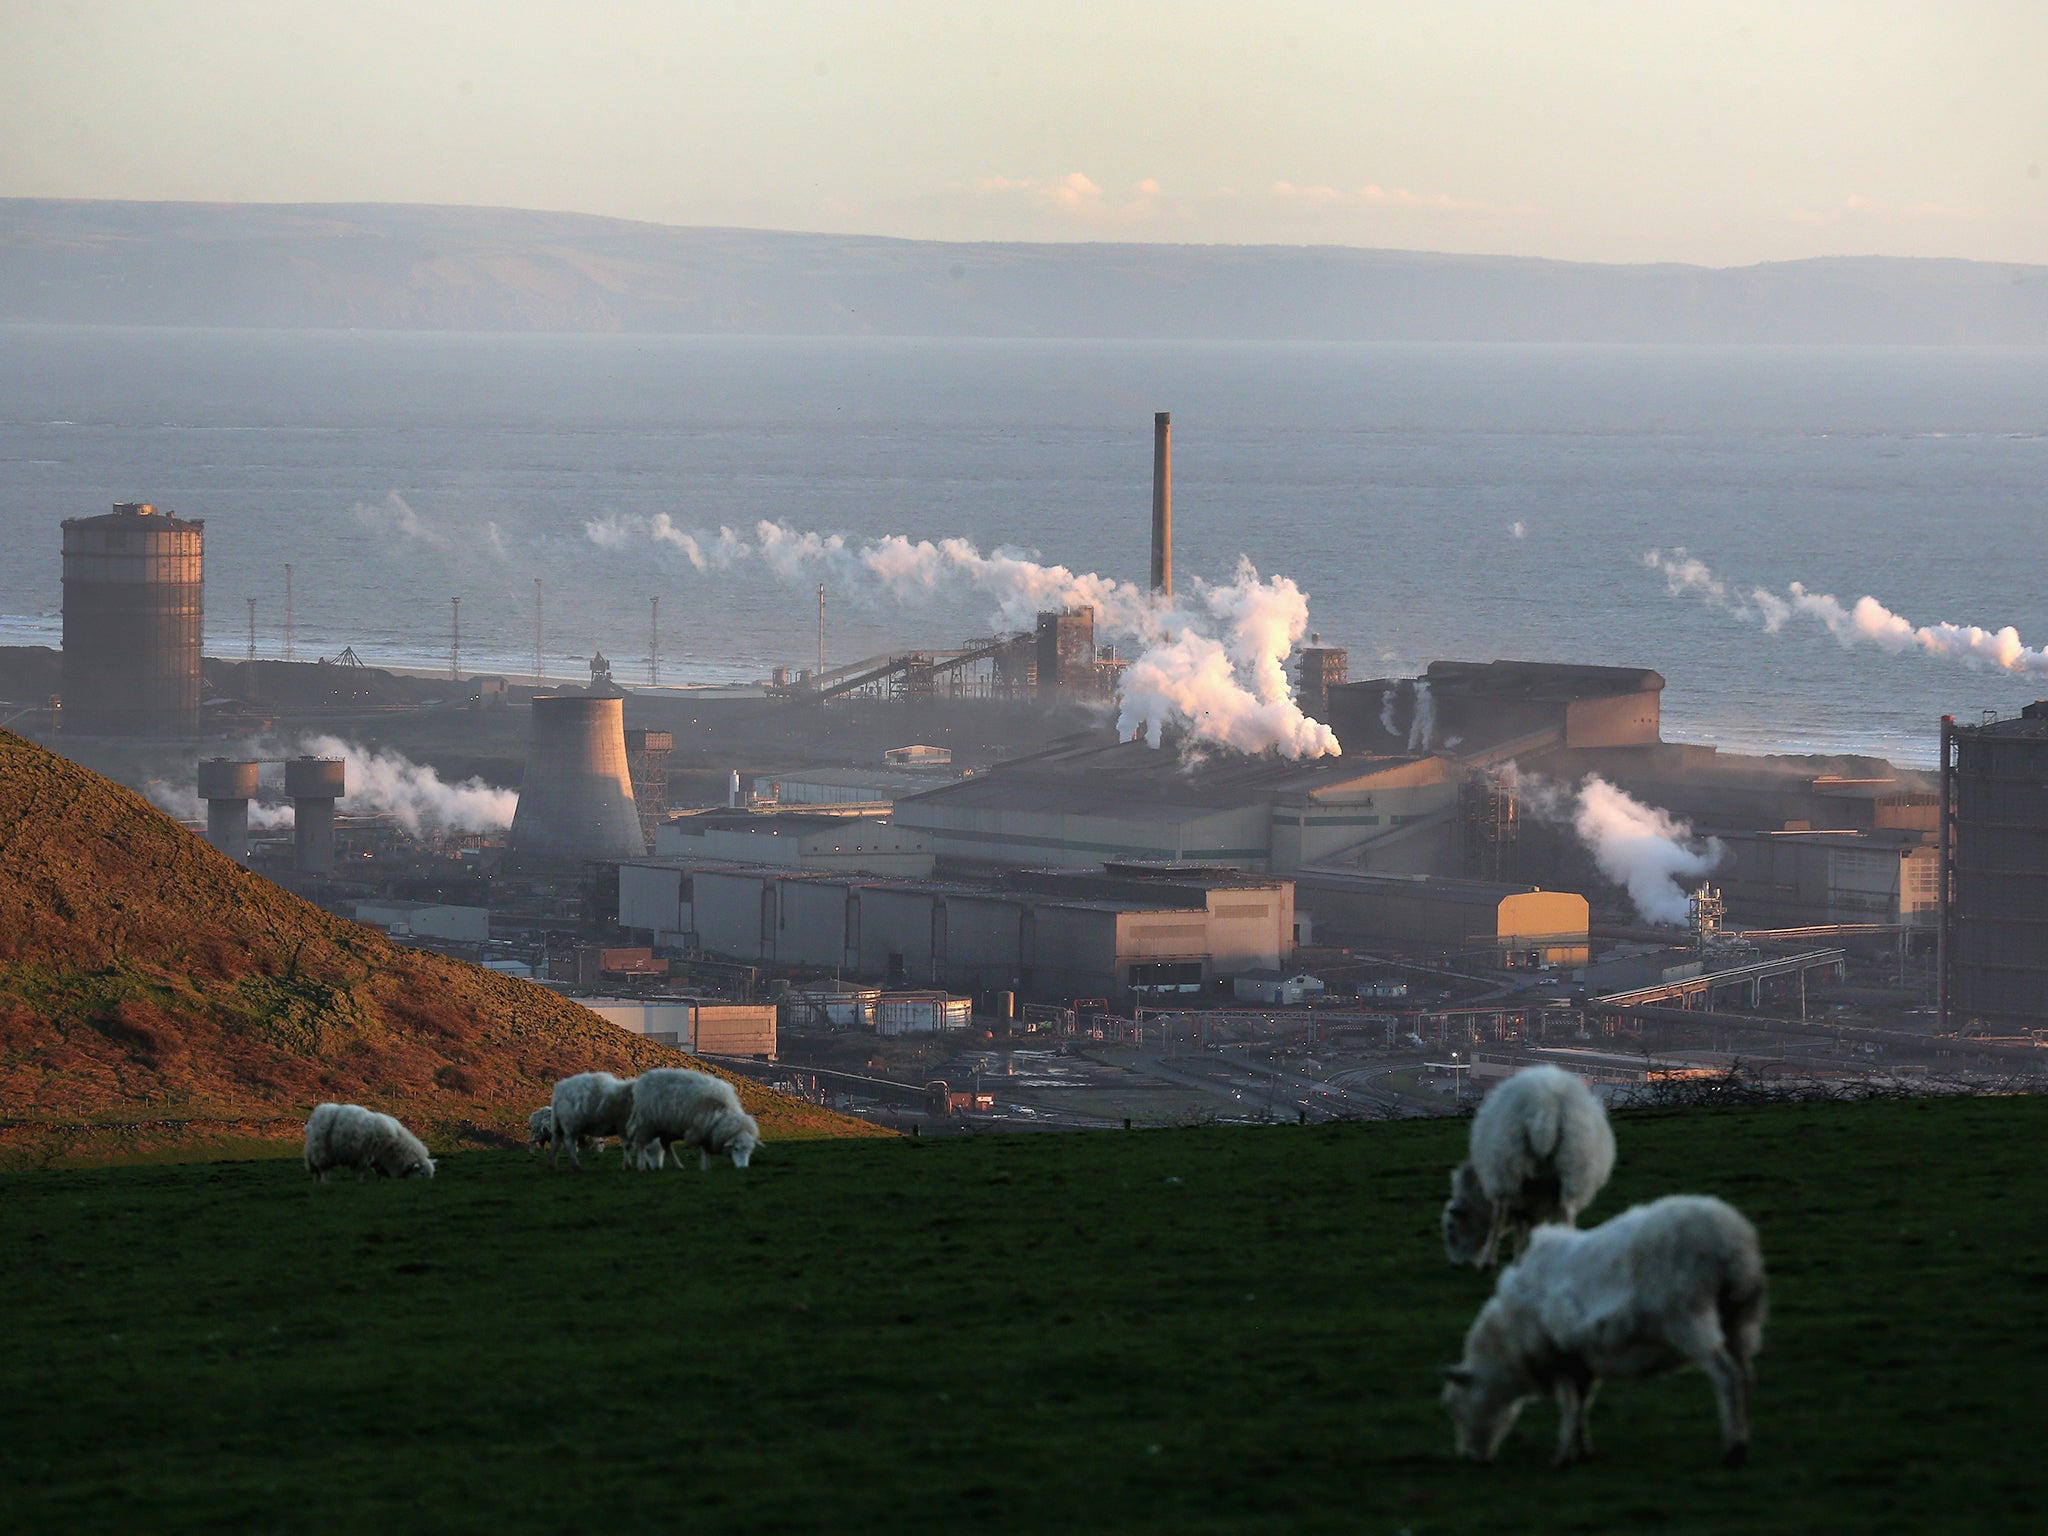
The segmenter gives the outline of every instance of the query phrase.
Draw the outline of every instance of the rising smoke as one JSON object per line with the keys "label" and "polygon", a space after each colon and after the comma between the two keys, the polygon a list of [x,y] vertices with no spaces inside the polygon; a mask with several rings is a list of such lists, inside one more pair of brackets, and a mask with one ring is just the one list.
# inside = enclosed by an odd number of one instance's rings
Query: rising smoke
{"label": "rising smoke", "polygon": [[493,519],[454,531],[419,514],[398,492],[392,490],[380,504],[357,503],[353,509],[356,520],[389,548],[402,551],[409,546],[423,546],[445,557],[480,549],[501,562],[511,558],[498,525]]}
{"label": "rising smoke", "polygon": [[[389,815],[412,836],[499,831],[510,826],[517,803],[517,792],[489,785],[475,777],[457,784],[447,784],[431,766],[420,764],[391,749],[373,751],[331,735],[305,737],[286,750],[274,742],[246,746],[239,755],[262,760],[303,754],[345,760],[348,795],[336,807],[344,813]],[[204,819],[206,808],[191,785],[152,780],[145,789],[149,799],[168,814],[186,821]],[[249,808],[250,828],[258,830],[290,829],[295,823],[290,802],[253,800]]]}
{"label": "rising smoke", "polygon": [[1430,684],[1422,677],[1382,690],[1378,723],[1387,737],[1399,739],[1401,735],[1396,716],[1396,709],[1401,687],[1405,686],[1410,698],[1409,723],[1406,740],[1409,753],[1425,753],[1430,751],[1435,729],[1435,706]]}
{"label": "rising smoke", "polygon": [[[205,821],[206,808],[194,785],[152,778],[144,786],[145,797],[160,810],[174,819],[185,822]],[[294,824],[293,810],[288,802],[252,800],[249,806],[249,825],[252,830],[290,829]]]}
{"label": "rising smoke", "polygon": [[1307,597],[1282,575],[1264,579],[1242,558],[1228,583],[1195,582],[1169,599],[1127,582],[1039,562],[1002,547],[986,554],[966,539],[914,540],[896,535],[858,543],[761,521],[750,538],[726,528],[711,540],[687,533],[662,514],[653,517],[612,515],[585,523],[586,537],[601,548],[621,551],[647,542],[676,549],[699,571],[724,570],[756,558],[777,578],[790,583],[822,580],[865,602],[915,603],[949,589],[972,589],[996,603],[995,622],[1010,630],[1030,629],[1039,611],[1092,607],[1099,635],[1134,640],[1140,650],[1119,683],[1119,732],[1160,746],[1166,728],[1179,728],[1195,741],[1252,753],[1271,751],[1289,759],[1338,754],[1340,746],[1331,729],[1301,713],[1285,675],[1285,659],[1308,629]]}
{"label": "rising smoke", "polygon": [[517,792],[492,786],[474,777],[457,784],[445,783],[431,766],[416,763],[392,749],[371,751],[332,735],[302,739],[297,750],[302,754],[345,759],[348,792],[337,808],[345,812],[391,815],[410,835],[499,831],[510,826],[518,802]]}
{"label": "rising smoke", "polygon": [[1799,582],[1791,582],[1782,595],[1760,586],[1745,594],[1730,590],[1705,564],[1682,548],[1647,551],[1643,564],[1662,573],[1672,596],[1691,595],[1710,606],[1776,635],[1795,617],[1810,619],[1825,628],[1844,649],[1868,644],[1893,654],[1919,650],[1941,659],[2028,675],[2048,674],[2048,649],[2026,647],[2012,625],[1992,631],[1976,625],[1937,624],[1918,627],[1867,594],[1847,606],[1832,595],[1814,592]]}
{"label": "rising smoke", "polygon": [[1597,775],[1589,775],[1574,788],[1511,768],[1507,772],[1514,794],[1526,810],[1544,820],[1572,827],[1602,875],[1626,889],[1641,920],[1654,925],[1684,926],[1689,920],[1688,882],[1700,880],[1720,864],[1725,851],[1717,839],[1694,839],[1690,825],[1663,809],[1643,803]]}

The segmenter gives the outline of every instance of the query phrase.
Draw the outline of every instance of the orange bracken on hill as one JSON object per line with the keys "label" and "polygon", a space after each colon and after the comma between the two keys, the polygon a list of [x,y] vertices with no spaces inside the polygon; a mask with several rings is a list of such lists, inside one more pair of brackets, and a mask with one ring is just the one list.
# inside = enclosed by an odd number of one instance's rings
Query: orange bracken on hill
{"label": "orange bracken on hill", "polygon": [[[260,1144],[297,1140],[308,1108],[321,1100],[355,1101],[399,1115],[436,1147],[524,1140],[526,1117],[562,1075],[596,1068],[627,1075],[658,1065],[703,1065],[628,1034],[551,991],[451,958],[395,945],[379,933],[323,911],[241,867],[122,787],[18,737],[0,730],[0,1164],[274,1150]],[[887,1133],[746,1081],[737,1085],[768,1140]]]}

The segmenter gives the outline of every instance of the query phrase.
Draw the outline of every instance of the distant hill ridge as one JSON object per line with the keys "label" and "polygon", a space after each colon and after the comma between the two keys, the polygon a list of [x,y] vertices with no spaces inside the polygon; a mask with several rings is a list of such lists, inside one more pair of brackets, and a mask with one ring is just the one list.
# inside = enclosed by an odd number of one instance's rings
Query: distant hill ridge
{"label": "distant hill ridge", "polygon": [[952,242],[658,225],[572,214],[418,205],[258,205],[0,199],[0,323],[789,335],[1637,343],[2048,344],[2048,266],[1849,256],[1720,269],[1675,264],[1613,265],[1323,246]]}
{"label": "distant hill ridge", "polygon": [[[695,1063],[619,1029],[548,990],[440,955],[395,945],[378,933],[318,909],[236,864],[120,786],[7,732],[0,731],[0,1165],[62,1157],[175,1155],[298,1140],[306,1109],[322,1099],[354,1100],[401,1115],[436,1147],[524,1140],[526,1117],[561,1075],[598,1068],[629,1075],[653,1066]],[[884,1134],[870,1126],[747,1082],[739,1089],[769,1138]]]}

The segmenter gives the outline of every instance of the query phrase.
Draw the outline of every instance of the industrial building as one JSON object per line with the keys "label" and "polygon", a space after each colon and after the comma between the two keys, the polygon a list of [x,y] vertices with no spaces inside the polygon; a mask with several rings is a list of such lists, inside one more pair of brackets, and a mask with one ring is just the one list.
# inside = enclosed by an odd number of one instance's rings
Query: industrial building
{"label": "industrial building", "polygon": [[743,1004],[692,998],[580,998],[581,1005],[622,1029],[694,1055],[742,1056],[773,1060],[778,1049],[776,1008],[770,1004]]}
{"label": "industrial building", "polygon": [[354,920],[400,938],[426,938],[459,943],[484,944],[489,938],[489,911],[483,907],[414,900],[386,899],[355,903]]}
{"label": "industrial building", "polygon": [[897,827],[883,818],[825,810],[785,811],[717,808],[673,816],[656,830],[655,853],[697,861],[728,862],[819,871],[856,872],[917,878],[932,876],[935,863],[930,836],[922,832]]}
{"label": "industrial building", "polygon": [[62,521],[62,696],[66,731],[87,734],[182,737],[196,734],[200,725],[203,612],[203,520],[182,518],[147,503],[117,503],[108,514]]}
{"label": "industrial building", "polygon": [[1213,979],[1285,964],[1294,950],[1292,882],[1216,867],[1137,865],[1019,871],[1009,886],[794,873],[783,869],[641,860],[620,867],[620,925],[672,944],[755,964],[833,972],[885,983],[977,991],[1011,990],[1033,998],[1105,997],[1117,1000],[1167,990],[1202,991]]}
{"label": "industrial building", "polygon": [[1511,747],[1517,754],[1544,750],[1653,745],[1660,741],[1662,676],[1648,669],[1499,660],[1488,663],[1437,661],[1418,679],[1387,678],[1325,685],[1329,706],[1328,720],[1349,754],[1409,752],[1441,747],[1469,758]]}
{"label": "industrial building", "polygon": [[1304,911],[1313,912],[1317,928],[1416,953],[1478,961],[1502,967],[1586,965],[1590,954],[1590,907],[1583,895],[1528,886],[1439,877],[1341,871],[1307,871],[1296,876],[1296,901]]}
{"label": "industrial building", "polygon": [[1325,861],[1406,870],[1440,868],[1455,835],[1456,767],[1441,758],[1328,758],[1300,761],[1227,754],[1192,762],[1172,749],[1116,740],[1113,731],[1076,736],[1041,754],[998,765],[971,778],[895,803],[895,824],[930,834],[941,870],[971,873],[1035,864],[1089,866],[1110,859],[1167,859],[1284,873]]}
{"label": "industrial building", "polygon": [[1713,834],[1724,852],[1712,875],[1733,918],[1755,928],[1786,928],[1844,924],[1933,925],[1938,907],[1938,851],[1932,827],[1926,831],[1892,828],[1858,831],[1724,831]]}
{"label": "industrial building", "polygon": [[2048,1030],[2048,701],[2027,705],[2020,718],[1963,727],[1944,717],[1940,741],[1941,785],[1939,849],[1946,866],[1946,903],[1941,912],[1941,1009],[1946,1026],[1984,1025],[2010,1034]]}
{"label": "industrial building", "polygon": [[617,860],[647,853],[634,795],[623,725],[623,698],[611,693],[538,695],[532,701],[530,750],[510,838],[513,859],[528,866],[576,865],[593,860]]}
{"label": "industrial building", "polygon": [[948,765],[934,764],[926,767],[894,766],[879,768],[849,767],[804,768],[754,776],[752,782],[756,797],[785,806],[856,806],[886,815],[897,800],[921,793],[963,777]]}

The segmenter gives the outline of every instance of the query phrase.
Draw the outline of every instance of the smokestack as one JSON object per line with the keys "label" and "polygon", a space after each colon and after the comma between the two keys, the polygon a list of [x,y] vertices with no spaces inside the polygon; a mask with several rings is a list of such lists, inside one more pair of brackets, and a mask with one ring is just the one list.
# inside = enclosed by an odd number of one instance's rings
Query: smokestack
{"label": "smokestack", "polygon": [[1150,587],[1152,591],[1168,596],[1172,596],[1171,450],[1170,412],[1155,413],[1154,472],[1152,515]]}
{"label": "smokestack", "polygon": [[510,850],[523,862],[573,864],[585,861],[642,857],[646,852],[627,760],[622,697],[583,694],[537,695],[532,704],[531,745],[523,784],[510,835]]}
{"label": "smokestack", "polygon": [[285,791],[294,806],[296,869],[304,874],[332,875],[335,863],[334,803],[346,794],[346,763],[341,759],[304,756],[287,760],[285,767]]}
{"label": "smokestack", "polygon": [[197,792],[207,807],[207,841],[219,851],[240,862],[246,862],[249,851],[249,801],[258,790],[259,766],[256,762],[212,758],[198,763]]}

